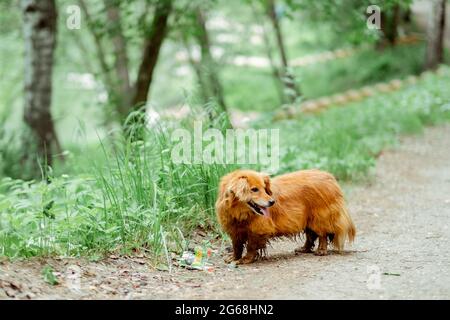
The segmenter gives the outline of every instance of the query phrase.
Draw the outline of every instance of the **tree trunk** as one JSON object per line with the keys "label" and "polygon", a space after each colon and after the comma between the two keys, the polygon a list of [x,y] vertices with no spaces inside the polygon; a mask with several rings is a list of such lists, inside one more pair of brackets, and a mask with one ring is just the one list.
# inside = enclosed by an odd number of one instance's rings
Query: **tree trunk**
{"label": "tree trunk", "polygon": [[[210,91],[210,95],[217,100],[217,102],[224,112],[227,112],[227,108],[224,97],[223,93],[223,89],[219,78],[216,64],[212,56],[211,51],[211,45],[207,28],[206,27],[206,19],[204,14],[201,9],[197,9],[196,14],[196,19],[198,27],[197,38],[200,45],[201,51],[201,66],[203,77],[203,79],[207,79],[206,83],[209,82],[210,90],[205,91]],[[201,81],[204,83],[206,81]]]}
{"label": "tree trunk", "polygon": [[400,20],[401,15],[400,14],[400,8],[397,3],[391,10],[387,12],[381,11],[381,31],[383,35],[381,39],[378,41],[377,46],[378,49],[383,49],[387,46],[395,46],[398,36],[398,27]]}
{"label": "tree trunk", "polygon": [[84,0],[77,0],[85,16],[86,22],[89,27],[89,31],[90,31],[93,38],[102,74],[105,86],[107,92],[110,97],[114,93],[114,82],[112,78],[111,79],[110,68],[106,60],[106,55],[104,47],[102,42],[101,36],[95,29],[95,22],[92,17]]}
{"label": "tree trunk", "polygon": [[273,51],[270,39],[268,35],[269,33],[263,20],[261,19],[257,9],[255,6],[254,2],[251,2],[252,9],[254,18],[257,24],[261,25],[265,52],[270,63],[272,75],[281,104],[285,103],[287,102],[283,91],[283,87],[284,83],[281,80],[280,73],[274,59],[272,52]]}
{"label": "tree trunk", "polygon": [[51,113],[52,83],[52,75],[54,51],[56,45],[57,25],[57,10],[54,0],[21,0],[21,6],[23,14],[24,22],[25,55],[24,59],[25,81],[25,89],[24,120],[31,130],[33,136],[26,136],[24,142],[26,147],[35,146],[42,161],[51,167],[53,160],[52,156],[55,150],[59,152],[60,148]]}
{"label": "tree trunk", "polygon": [[168,19],[172,9],[172,0],[165,0],[157,2],[155,10],[154,18],[147,37],[145,38],[144,43],[143,57],[139,69],[136,83],[134,89],[134,95],[132,100],[132,104],[136,111],[146,103],[154,71],[158,58],[160,50],[168,28]]}
{"label": "tree trunk", "polygon": [[203,101],[201,102],[205,103],[208,101],[209,97],[209,91],[208,93],[207,83],[205,83],[201,66],[199,62],[195,60],[191,52],[190,46],[186,36],[183,33],[182,38],[183,36],[183,41],[188,57],[189,62],[194,71],[196,75],[200,91],[200,94]]}
{"label": "tree trunk", "polygon": [[288,99],[291,103],[295,102],[298,96],[300,96],[300,91],[296,83],[294,75],[290,71],[288,60],[281,28],[277,14],[275,4],[275,0],[268,0],[268,15],[272,23],[275,33],[276,40],[283,68],[282,75],[282,81],[287,90],[288,91],[286,95]]}
{"label": "tree trunk", "polygon": [[400,18],[400,8],[398,4],[394,6],[392,11],[388,28],[386,31],[386,38],[388,42],[391,46],[395,45],[398,35],[398,26]]}
{"label": "tree trunk", "polygon": [[445,21],[446,11],[446,0],[433,0],[433,8],[429,18],[427,36],[427,47],[425,67],[427,69],[435,69],[439,64],[443,62],[444,40]]}
{"label": "tree trunk", "polygon": [[110,27],[108,31],[112,36],[112,42],[114,47],[116,79],[118,83],[115,87],[117,87],[116,99],[115,103],[121,118],[126,118],[130,110],[131,100],[130,96],[131,92],[131,88],[129,75],[128,58],[126,43],[121,25],[120,10],[116,1],[104,0]]}

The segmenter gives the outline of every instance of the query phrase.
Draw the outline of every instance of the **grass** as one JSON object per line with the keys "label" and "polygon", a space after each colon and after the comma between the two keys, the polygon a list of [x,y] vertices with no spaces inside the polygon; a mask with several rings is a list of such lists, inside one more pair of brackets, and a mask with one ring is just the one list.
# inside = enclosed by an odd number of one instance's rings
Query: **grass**
{"label": "grass", "polygon": [[[53,176],[50,183],[35,181],[24,181],[5,178],[0,181],[0,255],[11,257],[27,257],[41,255],[96,255],[114,251],[128,253],[138,250],[144,250],[164,260],[168,258],[171,251],[179,252],[185,248],[194,230],[199,227],[210,232],[213,237],[218,231],[214,210],[214,205],[218,182],[221,176],[234,169],[234,165],[176,165],[171,162],[170,154],[173,144],[170,139],[170,132],[176,127],[169,124],[165,127],[155,128],[149,132],[146,142],[133,143],[123,140],[114,144],[105,139],[98,148],[103,158],[94,153],[90,156],[88,150],[80,156],[86,164],[84,172],[62,174]],[[374,97],[363,102],[328,110],[316,116],[304,116],[292,120],[271,124],[261,121],[259,125],[280,128],[282,158],[279,173],[306,168],[316,167],[330,171],[340,179],[358,179],[369,174],[377,156],[382,149],[395,143],[399,134],[420,132],[424,126],[450,120],[450,77],[448,67],[444,76],[429,75],[415,85],[398,92]],[[190,122],[186,121],[181,126],[192,130]]]}
{"label": "grass", "polygon": [[[229,66],[223,69],[222,76],[227,104],[232,108],[244,111],[270,111],[276,109],[281,103],[280,99],[277,95],[276,83],[268,70],[260,69]],[[237,72],[241,73],[239,79],[235,76]]]}

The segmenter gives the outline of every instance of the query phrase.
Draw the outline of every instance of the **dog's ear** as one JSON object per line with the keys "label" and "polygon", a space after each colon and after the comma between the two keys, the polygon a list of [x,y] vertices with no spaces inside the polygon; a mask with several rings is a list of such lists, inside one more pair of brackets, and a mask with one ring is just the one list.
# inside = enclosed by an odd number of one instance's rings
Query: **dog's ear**
{"label": "dog's ear", "polygon": [[265,190],[268,195],[272,195],[271,185],[270,183],[270,179],[269,175],[265,174],[263,174],[263,178],[265,185]]}
{"label": "dog's ear", "polygon": [[243,176],[240,176],[232,181],[231,183],[228,191],[233,194],[236,198],[243,200],[245,200],[247,197],[249,193],[249,187],[247,177]]}

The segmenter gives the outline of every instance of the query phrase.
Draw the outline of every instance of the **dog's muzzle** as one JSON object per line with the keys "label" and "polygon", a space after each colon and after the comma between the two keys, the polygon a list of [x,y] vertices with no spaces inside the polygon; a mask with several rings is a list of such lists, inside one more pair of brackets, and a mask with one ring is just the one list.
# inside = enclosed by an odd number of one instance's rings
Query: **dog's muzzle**
{"label": "dog's muzzle", "polygon": [[247,202],[247,204],[251,209],[254,213],[268,217],[269,217],[269,210],[268,208],[272,206],[275,202],[274,200],[270,200],[268,206],[261,206],[252,201]]}

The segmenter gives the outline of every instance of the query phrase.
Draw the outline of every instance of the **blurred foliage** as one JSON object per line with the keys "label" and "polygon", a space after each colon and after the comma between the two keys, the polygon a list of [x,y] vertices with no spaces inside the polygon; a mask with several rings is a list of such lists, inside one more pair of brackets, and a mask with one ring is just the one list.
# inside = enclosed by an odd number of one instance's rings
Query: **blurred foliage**
{"label": "blurred foliage", "polygon": [[322,23],[331,23],[335,29],[335,32],[340,34],[351,43],[358,44],[377,41],[381,35],[379,30],[371,30],[367,28],[366,21],[368,16],[366,11],[369,6],[375,5],[380,7],[381,11],[389,15],[393,8],[398,5],[403,9],[407,9],[413,0],[326,0],[322,1],[306,0],[286,0],[286,3],[292,12],[300,12],[303,18]]}
{"label": "blurred foliage", "polygon": [[285,154],[282,161],[282,172],[315,167],[333,172],[339,179],[354,180],[359,180],[366,177],[374,166],[376,158],[385,147],[396,143],[399,134],[408,134],[421,132],[424,126],[440,123],[450,120],[450,91],[446,89],[450,83],[450,69],[446,68],[445,78],[429,74],[426,79],[415,85],[410,86],[398,92],[387,94],[381,94],[369,99],[343,107],[332,108],[318,115],[306,115],[294,120],[284,122],[280,127],[284,131]]}

